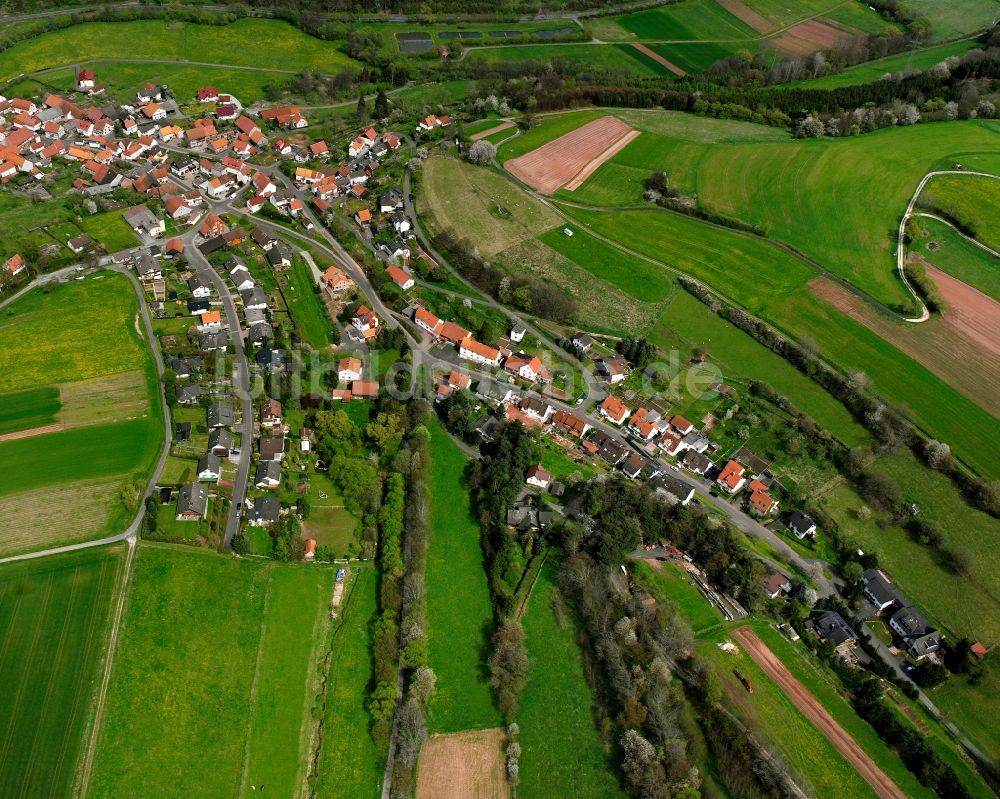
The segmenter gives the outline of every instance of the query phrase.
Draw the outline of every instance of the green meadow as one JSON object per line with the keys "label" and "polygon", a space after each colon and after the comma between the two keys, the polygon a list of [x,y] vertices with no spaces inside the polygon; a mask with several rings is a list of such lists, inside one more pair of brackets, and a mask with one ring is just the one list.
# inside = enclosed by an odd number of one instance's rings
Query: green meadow
{"label": "green meadow", "polygon": [[429,630],[428,664],[437,676],[437,692],[432,702],[428,727],[435,732],[450,732],[499,726],[501,718],[494,704],[487,674],[486,654],[489,650],[493,624],[489,592],[480,543],[480,529],[473,516],[464,475],[467,458],[436,421],[431,426],[431,459],[429,484],[431,491],[430,534],[426,570],[427,623]]}
{"label": "green meadow", "polygon": [[938,40],[975,33],[987,29],[996,21],[997,13],[996,3],[991,0],[950,0],[946,4],[933,0],[909,0],[908,7],[931,20],[933,38]]}
{"label": "green meadow", "polygon": [[941,213],[960,224],[963,228],[974,233],[974,237],[994,249],[1000,249],[1000,178],[992,178],[969,174],[949,174],[937,176],[928,183],[921,195],[919,203],[930,210]]}
{"label": "green meadow", "polygon": [[639,51],[627,44],[591,44],[581,43],[553,44],[514,45],[476,49],[471,48],[465,58],[471,62],[478,61],[491,64],[532,61],[539,62],[561,61],[570,64],[577,64],[579,69],[585,73],[589,67],[600,67],[602,72],[610,71],[643,77],[667,77],[673,75],[664,66],[642,55]]}
{"label": "green meadow", "polygon": [[315,283],[309,266],[300,255],[295,255],[292,260],[292,266],[286,276],[287,280],[289,309],[294,319],[300,336],[314,348],[321,349],[330,344],[332,340],[331,334],[332,324],[328,316],[324,305],[318,294],[314,290]]}
{"label": "green meadow", "polygon": [[85,732],[91,715],[99,669],[106,654],[111,605],[122,569],[124,545],[0,565],[0,683],[0,751],[0,795],[7,797],[72,796],[79,760],[85,748]]}
{"label": "green meadow", "polygon": [[870,83],[880,80],[884,75],[908,71],[923,71],[952,56],[961,56],[977,45],[973,40],[965,40],[894,55],[866,62],[837,73],[799,82],[791,85],[819,89],[830,89],[845,86]]}
{"label": "green meadow", "polygon": [[288,566],[230,557],[197,549],[142,543],[136,556],[135,579],[127,603],[88,795],[95,797],[140,796],[256,796],[253,785],[274,784],[276,794],[290,796],[299,788],[308,756],[308,730],[312,725],[321,632],[331,596],[331,571],[316,567]]}
{"label": "green meadow", "polygon": [[584,670],[583,656],[577,640],[571,608],[565,605],[556,587],[556,556],[551,553],[538,578],[522,620],[526,636],[526,645],[531,664],[531,675],[521,695],[521,708],[517,718],[522,749],[518,795],[524,799],[545,799],[556,796],[580,799],[624,799],[626,795],[618,780],[614,754],[601,738],[593,715],[594,701]]}
{"label": "green meadow", "polygon": [[964,238],[949,226],[935,219],[917,216],[914,220],[915,228],[920,232],[910,246],[910,252],[915,252],[932,264],[940,269],[1000,301],[1000,263],[998,259]]}
{"label": "green meadow", "polygon": [[373,685],[372,627],[377,617],[377,576],[374,569],[358,569],[351,585],[346,589],[342,605],[342,621],[333,634],[330,670],[328,675],[326,705],[323,721],[322,746],[319,754],[316,788],[318,795],[332,799],[373,799],[380,795],[385,758],[372,739],[369,730],[368,698]]}
{"label": "green meadow", "polygon": [[61,406],[58,389],[50,386],[35,388],[0,395],[0,435],[50,424],[57,421]]}
{"label": "green meadow", "polygon": [[[148,54],[164,61],[201,61],[212,64],[257,67],[261,64],[261,53],[255,43],[267,42],[267,69],[274,70],[298,71],[306,68],[331,74],[357,64],[340,50],[338,44],[311,37],[288,23],[272,20],[244,18],[227,25],[219,26],[159,20],[147,20],[124,22],[91,22],[44,34],[13,46],[0,54],[0,80],[35,71],[94,58],[120,58],[135,62],[137,54]],[[100,62],[93,67],[98,81],[102,80]]]}

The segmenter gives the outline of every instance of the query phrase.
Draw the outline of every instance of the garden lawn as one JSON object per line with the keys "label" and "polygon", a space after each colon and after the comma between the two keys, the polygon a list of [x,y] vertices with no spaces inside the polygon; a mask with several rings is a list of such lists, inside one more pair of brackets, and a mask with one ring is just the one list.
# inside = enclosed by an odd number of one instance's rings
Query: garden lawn
{"label": "garden lawn", "polygon": [[0,396],[0,435],[33,428],[55,423],[58,419],[61,406],[58,388],[50,386],[33,389],[28,389]]}
{"label": "garden lawn", "polygon": [[294,796],[304,782],[314,716],[313,707],[319,687],[318,669],[322,661],[321,651],[326,635],[335,572],[331,567],[300,565],[272,565],[266,607],[266,619],[259,648],[246,765],[241,792],[243,796],[255,795],[250,786],[264,786],[282,796]]}
{"label": "garden lawn", "polygon": [[[916,217],[914,221],[917,229],[926,232],[926,236],[918,235],[910,245],[910,253],[916,253],[940,269],[1000,301],[1000,261],[979,247],[965,239],[949,226],[935,219]],[[934,250],[928,247],[933,242]]]}
{"label": "garden lawn", "polygon": [[797,408],[814,419],[820,427],[832,433],[850,448],[870,441],[870,436],[839,401],[786,360],[765,347],[749,335],[716,314],[686,291],[679,291],[649,335],[651,341],[665,351],[687,345],[679,354],[683,360],[696,348],[701,347],[708,353],[709,363],[718,365],[722,371],[722,380],[738,377],[767,383],[780,393],[790,398]]}
{"label": "garden lawn", "polygon": [[[200,550],[141,544],[136,557],[136,573],[125,615],[94,766],[90,796],[154,795],[163,797],[196,795],[236,796],[239,792],[246,739],[252,711],[251,694],[264,615],[268,573],[259,563],[222,556]],[[169,707],[169,719],[162,717],[163,709]]]}
{"label": "garden lawn", "polygon": [[317,795],[334,799],[374,799],[380,795],[384,764],[384,757],[371,737],[369,729],[368,697],[372,687],[374,669],[371,628],[377,616],[377,584],[375,570],[363,568],[357,570],[351,586],[347,589],[342,607],[342,622],[333,634],[331,663],[328,679],[322,741],[318,764],[316,788]]}
{"label": "garden lawn", "polygon": [[0,681],[4,687],[0,694],[0,747],[5,755],[0,761],[0,795],[7,797],[72,796],[78,760],[84,750],[84,732],[91,710],[99,666],[106,653],[111,606],[122,565],[123,545],[0,565]]}
{"label": "garden lawn", "polygon": [[963,175],[943,175],[935,177],[928,183],[920,197],[920,204],[958,222],[963,228],[974,232],[974,237],[995,250],[1000,249],[1000,179],[967,174]]}
{"label": "garden lawn", "polygon": [[[227,25],[220,26],[158,20],[146,20],[126,22],[90,22],[53,32],[19,43],[0,54],[0,80],[64,64],[83,62],[97,54],[104,58],[115,57],[134,61],[137,53],[155,54],[156,59],[200,61],[217,64],[256,67],[260,65],[260,51],[253,43],[268,42],[267,69],[296,72],[306,68],[332,74],[357,63],[344,54],[337,43],[322,41],[306,34],[288,23],[272,20],[245,18]],[[97,80],[101,80],[101,66],[96,64]]]}
{"label": "garden lawn", "polygon": [[107,252],[115,252],[137,246],[140,243],[133,230],[124,219],[121,212],[115,211],[110,211],[105,213],[82,217],[79,224],[92,239],[103,244]]}
{"label": "garden lawn", "polygon": [[555,584],[557,555],[551,553],[535,585],[522,621],[526,635],[526,645],[531,664],[529,679],[522,693],[518,718],[522,751],[518,795],[522,799],[548,799],[552,797],[573,797],[577,799],[609,799],[626,796],[619,782],[614,756],[599,734],[594,717],[594,699],[584,673],[583,655],[577,642],[571,607],[564,606]]}
{"label": "garden lawn", "polygon": [[925,70],[951,56],[961,56],[977,45],[976,41],[966,40],[886,57],[854,66],[839,73],[799,82],[788,86],[801,86],[813,89],[830,89],[845,86],[871,83],[880,80],[884,75],[900,72]]}
{"label": "garden lawn", "polygon": [[332,325],[321,299],[314,289],[315,283],[309,266],[301,256],[297,254],[292,258],[292,266],[288,276],[286,296],[289,302],[289,309],[295,321],[298,334],[315,349],[322,349],[332,342],[331,332]]}
{"label": "garden lawn", "polygon": [[995,760],[1000,756],[1000,729],[996,723],[1000,709],[1000,664],[998,660],[999,652],[994,639],[993,648],[983,660],[984,676],[978,685],[971,684],[967,675],[953,674],[946,683],[930,691],[931,699],[940,710],[960,727],[987,756]]}
{"label": "garden lawn", "polygon": [[487,674],[486,655],[490,648],[493,623],[489,591],[480,542],[480,529],[473,517],[465,476],[466,457],[435,420],[431,426],[431,457],[429,486],[431,490],[430,536],[426,569],[427,620],[429,631],[428,664],[437,676],[437,691],[432,703],[428,726],[431,731],[443,733],[500,726],[501,718],[494,704]]}

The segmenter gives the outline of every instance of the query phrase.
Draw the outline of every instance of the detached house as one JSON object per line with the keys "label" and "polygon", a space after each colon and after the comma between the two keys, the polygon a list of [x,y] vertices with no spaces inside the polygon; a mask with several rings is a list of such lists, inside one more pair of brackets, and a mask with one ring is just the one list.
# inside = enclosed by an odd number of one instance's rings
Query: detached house
{"label": "detached house", "polygon": [[205,517],[208,504],[208,494],[206,488],[195,483],[188,483],[181,487],[176,504],[176,521],[196,521]]}
{"label": "detached house", "polygon": [[530,467],[526,475],[525,484],[545,490],[549,485],[551,481],[551,474],[539,464]]}
{"label": "detached house", "polygon": [[274,461],[262,461],[258,465],[255,473],[254,484],[258,489],[273,489],[279,487],[281,480],[281,468],[280,464]]}
{"label": "detached house", "polygon": [[501,355],[500,351],[487,345],[483,344],[468,336],[459,343],[459,356],[464,359],[488,366],[498,366]]}
{"label": "detached house", "polygon": [[338,365],[338,379],[342,382],[350,382],[360,380],[362,375],[362,363],[359,359],[352,357],[348,357],[341,360]]}
{"label": "detached house", "polygon": [[730,494],[735,494],[741,490],[746,483],[745,470],[743,466],[733,460],[729,460],[717,478],[716,483],[725,491]]}
{"label": "detached house", "polygon": [[624,423],[631,413],[631,412],[617,396],[608,395],[602,403],[599,409],[600,414],[616,425],[620,425]]}
{"label": "detached house", "polygon": [[221,475],[221,463],[219,457],[211,453],[207,453],[199,459],[198,466],[198,477],[199,481],[209,481],[218,482]]}
{"label": "detached house", "polygon": [[279,401],[272,398],[266,398],[262,404],[261,413],[261,426],[270,428],[281,424],[282,418],[282,407]]}
{"label": "detached house", "polygon": [[415,284],[414,278],[396,265],[391,265],[386,268],[386,273],[401,290],[406,291],[413,287]]}

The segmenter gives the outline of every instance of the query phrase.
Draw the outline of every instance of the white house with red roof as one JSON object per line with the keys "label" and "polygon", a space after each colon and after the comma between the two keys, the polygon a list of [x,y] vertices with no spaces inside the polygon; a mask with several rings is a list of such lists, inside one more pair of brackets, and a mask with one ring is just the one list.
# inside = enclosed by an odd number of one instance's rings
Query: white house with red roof
{"label": "white house with red roof", "polygon": [[723,490],[730,494],[735,494],[741,490],[746,483],[745,468],[734,460],[729,460],[717,478],[716,482]]}

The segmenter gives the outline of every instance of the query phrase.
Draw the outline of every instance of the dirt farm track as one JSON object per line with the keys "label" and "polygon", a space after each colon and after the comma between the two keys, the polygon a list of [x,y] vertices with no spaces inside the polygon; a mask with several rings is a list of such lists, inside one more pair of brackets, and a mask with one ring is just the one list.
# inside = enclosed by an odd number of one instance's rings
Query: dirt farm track
{"label": "dirt farm track", "polygon": [[753,630],[746,627],[733,631],[732,635],[750,656],[871,786],[882,799],[906,799],[906,795],[874,762],[844,728],[840,726],[804,685],[797,680],[756,634]]}
{"label": "dirt farm track", "polygon": [[626,123],[612,116],[606,116],[590,122],[543,145],[523,155],[506,162],[505,167],[512,175],[539,192],[550,194],[565,186],[570,189],[576,188],[602,163],[609,159],[637,135]]}

